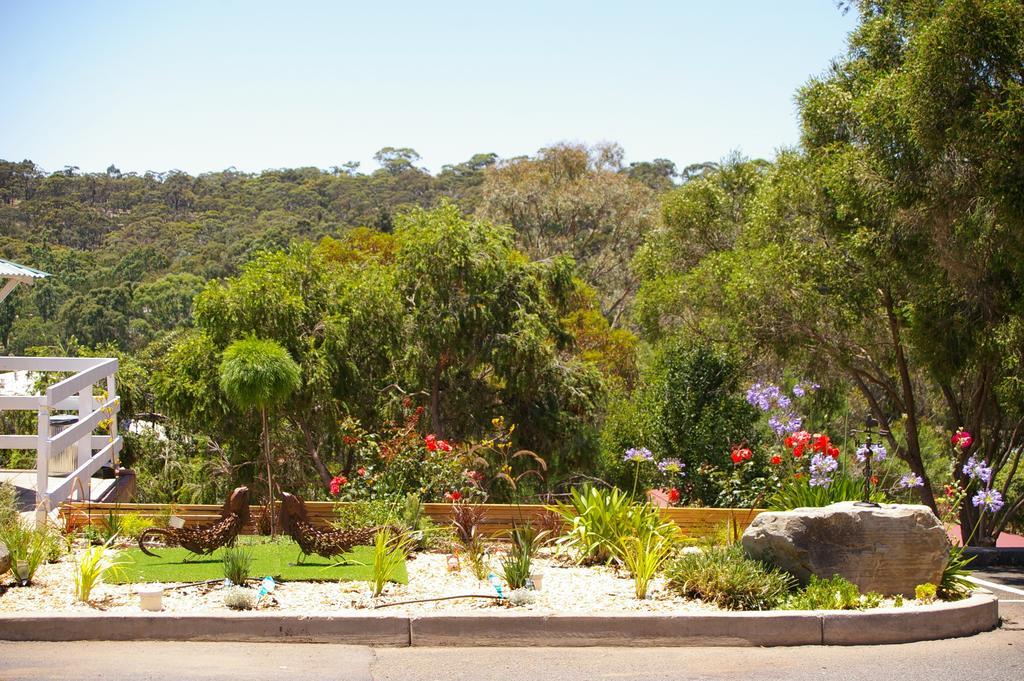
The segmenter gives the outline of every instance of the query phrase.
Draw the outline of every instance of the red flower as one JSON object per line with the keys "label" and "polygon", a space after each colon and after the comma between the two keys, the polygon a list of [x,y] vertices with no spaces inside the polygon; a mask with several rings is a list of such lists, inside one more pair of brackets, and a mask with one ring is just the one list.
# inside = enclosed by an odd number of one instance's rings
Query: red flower
{"label": "red flower", "polygon": [[782,458],[778,455],[773,455],[771,458],[770,463],[774,465],[778,465],[782,463]]}
{"label": "red flower", "polygon": [[878,477],[874,475],[871,477],[871,481],[872,485],[877,485],[878,483]]}
{"label": "red flower", "polygon": [[798,444],[792,451],[793,456],[798,458],[802,456],[804,449],[804,444]]}
{"label": "red flower", "polygon": [[793,448],[796,442],[793,436],[787,436],[784,440],[784,444],[786,448],[791,449]]}
{"label": "red flower", "polygon": [[674,504],[678,502],[680,498],[680,491],[676,488],[671,488],[668,492],[668,499],[670,503]]}
{"label": "red flower", "polygon": [[435,435],[429,434],[424,438],[425,446],[428,451],[435,451],[437,448],[437,439]]}
{"label": "red flower", "polygon": [[951,441],[953,445],[961,447],[963,449],[969,448],[973,442],[973,437],[969,432],[959,428],[956,433],[952,436]]}
{"label": "red flower", "polygon": [[474,482],[478,483],[483,481],[485,477],[484,473],[479,471],[471,470],[467,470],[464,474],[468,479]]}
{"label": "red flower", "polygon": [[454,502],[458,501],[463,497],[459,491],[455,490],[455,491],[445,493],[445,499]]}
{"label": "red flower", "polygon": [[734,465],[738,465],[742,462],[743,458],[737,449],[731,452],[731,458]]}
{"label": "red flower", "polygon": [[349,446],[357,444],[359,442],[359,438],[356,436],[348,435],[344,435],[342,438],[344,444]]}
{"label": "red flower", "polygon": [[801,479],[803,476],[804,475],[800,472],[796,472],[793,477],[796,479]]}
{"label": "red flower", "polygon": [[820,434],[816,433],[813,437],[812,450],[818,452],[825,452],[831,444],[828,436],[824,434]]}
{"label": "red flower", "polygon": [[450,443],[446,440],[439,440],[435,443],[438,449],[443,452],[448,452],[452,451],[452,447]]}
{"label": "red flower", "polygon": [[424,407],[422,406],[417,406],[415,410],[416,415],[422,415],[424,412]]}
{"label": "red flower", "polygon": [[365,477],[367,474],[365,467],[361,467],[357,469],[358,476]]}
{"label": "red flower", "polygon": [[332,495],[337,496],[340,494],[341,488],[342,486],[346,485],[348,481],[346,477],[338,475],[332,478],[330,485],[330,491]]}
{"label": "red flower", "polygon": [[827,455],[835,459],[838,459],[840,455],[840,451],[838,447],[830,444],[826,450]]}

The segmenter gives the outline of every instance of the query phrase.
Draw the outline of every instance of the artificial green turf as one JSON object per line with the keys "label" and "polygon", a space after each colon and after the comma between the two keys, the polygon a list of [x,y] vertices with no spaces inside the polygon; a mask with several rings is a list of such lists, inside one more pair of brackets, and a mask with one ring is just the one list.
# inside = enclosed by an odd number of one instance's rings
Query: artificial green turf
{"label": "artificial green turf", "polygon": [[[302,565],[293,565],[299,555],[299,548],[293,541],[240,537],[239,546],[252,552],[253,560],[250,575],[255,578],[271,576],[280,581],[367,581],[371,579],[373,566],[373,547],[356,546],[351,552],[330,560],[317,556],[307,556]],[[143,583],[148,582],[185,583],[224,578],[221,548],[210,555],[198,556],[180,548],[155,547],[150,549],[161,557],[146,556],[137,548],[127,549],[121,552],[121,559],[126,562],[120,575],[108,575],[107,580],[114,583]],[[390,581],[406,584],[408,579],[404,561],[392,572]],[[332,567],[344,560],[351,564]]]}

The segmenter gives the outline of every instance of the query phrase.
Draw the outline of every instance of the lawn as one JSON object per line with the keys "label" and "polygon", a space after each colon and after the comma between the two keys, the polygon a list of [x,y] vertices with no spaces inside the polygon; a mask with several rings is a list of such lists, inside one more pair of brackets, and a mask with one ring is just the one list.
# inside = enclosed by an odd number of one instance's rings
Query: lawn
{"label": "lawn", "polygon": [[[289,540],[271,540],[261,537],[245,537],[239,539],[239,545],[253,553],[251,576],[255,578],[271,576],[280,581],[365,581],[371,579],[373,562],[373,548],[365,546],[355,547],[351,552],[330,560],[317,556],[307,556],[303,565],[294,565],[299,553],[298,545]],[[222,561],[222,548],[207,556],[197,556],[181,548],[152,548],[160,557],[147,556],[136,548],[123,550],[121,557],[126,563],[120,576],[107,578],[114,583],[142,583],[147,582],[184,583],[223,578]],[[404,562],[389,575],[394,582],[407,584],[407,573]],[[344,559],[351,564],[337,566]]]}

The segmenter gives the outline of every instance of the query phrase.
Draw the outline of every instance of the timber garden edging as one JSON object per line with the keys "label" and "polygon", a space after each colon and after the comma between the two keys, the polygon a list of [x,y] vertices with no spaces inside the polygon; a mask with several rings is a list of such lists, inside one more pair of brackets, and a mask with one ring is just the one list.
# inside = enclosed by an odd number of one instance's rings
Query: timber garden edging
{"label": "timber garden edging", "polygon": [[[136,513],[144,517],[166,517],[170,508],[175,515],[184,519],[186,525],[209,523],[220,519],[221,505],[181,505],[125,503],[121,504],[72,502],[63,504],[60,511],[62,518],[70,518],[77,524],[99,524],[110,513],[119,514]],[[726,527],[738,536],[763,509],[712,508],[702,507],[673,507],[660,509],[663,516],[677,523],[686,535],[694,537],[706,536]],[[547,507],[543,505],[480,504],[486,514],[481,524],[488,535],[498,535],[510,529],[514,522],[519,523],[533,519],[544,513]],[[311,519],[316,525],[327,525],[335,515],[333,502],[305,502]],[[424,513],[437,523],[450,523],[452,519],[453,503],[424,503]],[[250,506],[251,516],[256,519],[262,512],[262,506]],[[242,531],[250,535],[255,532],[254,520],[250,522]],[[279,507],[276,503],[275,514]]]}

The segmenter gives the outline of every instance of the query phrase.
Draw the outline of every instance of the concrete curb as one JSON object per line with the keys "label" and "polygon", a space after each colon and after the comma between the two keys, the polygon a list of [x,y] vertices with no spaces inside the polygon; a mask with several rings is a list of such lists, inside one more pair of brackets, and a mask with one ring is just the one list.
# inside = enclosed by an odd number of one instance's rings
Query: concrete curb
{"label": "concrete curb", "polygon": [[616,616],[592,615],[438,615],[415,617],[348,614],[305,616],[266,614],[186,615],[152,613],[125,615],[84,614],[62,615],[0,615],[0,640],[17,641],[128,640],[316,642],[384,646],[762,646],[886,644],[957,637],[988,631],[998,626],[998,600],[990,594],[978,593],[961,602],[936,604],[913,610],[885,609],[866,611],[794,611],[736,612],[690,615],[641,614]]}

